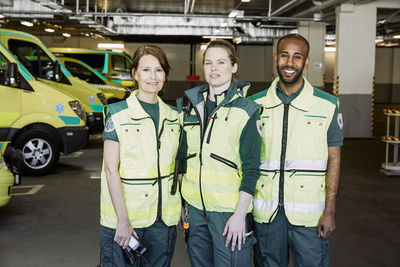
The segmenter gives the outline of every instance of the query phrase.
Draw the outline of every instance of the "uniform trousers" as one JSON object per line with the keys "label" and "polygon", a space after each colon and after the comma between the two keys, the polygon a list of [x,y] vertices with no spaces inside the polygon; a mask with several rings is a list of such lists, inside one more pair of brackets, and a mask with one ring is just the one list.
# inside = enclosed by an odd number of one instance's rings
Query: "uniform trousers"
{"label": "uniform trousers", "polygon": [[254,248],[254,265],[257,267],[281,267],[288,266],[289,260],[289,248],[294,267],[329,267],[329,240],[318,236],[317,227],[308,227],[291,225],[287,218],[283,208],[279,208],[276,216],[271,223],[255,223],[254,228],[257,243]]}
{"label": "uniform trousers", "polygon": [[136,228],[134,229],[138,236],[140,242],[147,250],[143,256],[151,265],[147,264],[144,260],[137,257],[135,259],[135,264],[133,265],[127,263],[123,254],[123,250],[121,246],[113,240],[115,233],[115,229],[101,226],[100,235],[100,245],[102,249],[101,253],[102,267],[143,267],[147,266],[160,267],[169,267],[173,256],[176,238],[176,226],[166,226],[162,220],[157,220],[153,225],[143,228]]}
{"label": "uniform trousers", "polygon": [[227,221],[234,214],[227,212],[206,212],[207,216],[207,220],[206,222],[204,212],[191,206],[190,205],[188,213],[189,229],[187,246],[190,262],[192,267],[251,267],[251,258],[253,245],[256,241],[252,232],[248,232],[249,226],[247,228],[246,234],[247,232],[246,242],[242,246],[241,250],[239,251],[236,243],[235,251],[231,251],[231,242],[228,247],[225,247],[226,236],[223,236],[223,231]]}

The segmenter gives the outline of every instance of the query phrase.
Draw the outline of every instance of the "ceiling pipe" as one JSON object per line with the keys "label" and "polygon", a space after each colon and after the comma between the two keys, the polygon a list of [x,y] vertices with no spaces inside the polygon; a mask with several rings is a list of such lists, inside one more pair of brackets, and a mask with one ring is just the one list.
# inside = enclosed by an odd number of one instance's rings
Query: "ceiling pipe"
{"label": "ceiling pipe", "polygon": [[304,0],[293,0],[285,4],[276,10],[271,13],[271,16],[277,16],[288,11],[302,3],[306,1]]}
{"label": "ceiling pipe", "polygon": [[293,14],[292,16],[297,18],[300,17],[304,17],[314,13],[320,12],[322,10],[326,8],[347,2],[349,0],[326,0],[328,1],[321,2],[320,6],[318,1],[317,3],[319,4],[315,6],[303,11]]}

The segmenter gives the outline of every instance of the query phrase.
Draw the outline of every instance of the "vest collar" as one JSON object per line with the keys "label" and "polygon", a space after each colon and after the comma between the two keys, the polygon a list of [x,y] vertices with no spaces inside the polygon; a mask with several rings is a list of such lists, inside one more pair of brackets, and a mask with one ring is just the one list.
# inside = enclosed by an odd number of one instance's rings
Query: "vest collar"
{"label": "vest collar", "polygon": [[[129,107],[133,107],[130,109],[130,113],[133,119],[141,119],[145,118],[150,117],[145,111],[139,102],[138,97],[137,99],[138,90],[134,90],[126,100]],[[161,122],[166,118],[172,120],[176,118],[168,118],[166,117],[170,115],[171,114],[167,111],[171,109],[163,102],[159,96],[157,96],[157,102],[159,106],[159,110],[160,122]]]}
{"label": "vest collar", "polygon": [[[250,83],[242,81],[233,81],[230,86],[228,90],[221,94],[216,96],[217,106],[227,103],[240,96],[245,97],[250,86]],[[209,89],[209,85],[203,85],[185,91],[186,95],[194,106],[196,106],[200,103],[205,101],[205,97],[207,97],[207,93]]]}
{"label": "vest collar", "polygon": [[[304,111],[308,111],[311,107],[311,101],[313,94],[314,90],[312,86],[305,77],[303,77],[304,83],[303,89],[302,90],[298,96],[290,103],[290,105],[296,108]],[[265,107],[268,108],[272,108],[277,106],[283,103],[279,98],[276,93],[277,82],[278,83],[280,78],[276,78],[272,83],[268,91],[267,91]]]}

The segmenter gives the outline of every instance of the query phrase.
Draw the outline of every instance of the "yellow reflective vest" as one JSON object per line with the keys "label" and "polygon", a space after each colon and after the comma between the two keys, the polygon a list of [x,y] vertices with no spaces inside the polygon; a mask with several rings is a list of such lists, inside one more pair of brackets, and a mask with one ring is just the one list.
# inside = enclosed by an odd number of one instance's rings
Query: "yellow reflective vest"
{"label": "yellow reflective vest", "polygon": [[[208,86],[202,86],[184,91],[192,106],[190,112],[183,122],[183,127],[186,134],[187,146],[187,170],[182,182],[181,194],[188,203],[198,209],[210,211],[225,212],[235,212],[239,198],[239,190],[242,178],[241,163],[239,151],[241,134],[249,119],[258,109],[258,105],[248,99],[243,97],[251,84],[239,81],[232,84],[228,91],[217,97],[216,102],[217,106],[213,113],[209,115],[210,120],[204,130],[204,114],[205,102],[208,92]],[[178,100],[178,109],[182,121],[183,118],[182,106]],[[249,212],[253,209],[250,204]]]}
{"label": "yellow reflective vest", "polygon": [[[255,221],[262,223],[268,223],[272,221],[276,214],[279,205],[283,205],[286,216],[292,225],[316,226],[325,208],[326,189],[325,184],[328,155],[327,133],[338,102],[337,98],[314,88],[304,77],[304,87],[298,96],[289,104],[284,104],[275,93],[279,77],[271,84],[270,88],[251,97],[257,103],[261,105],[261,118],[263,126],[261,158],[261,175],[258,181],[253,202],[254,207],[253,212]],[[279,203],[281,192],[281,203]]]}
{"label": "yellow reflective vest", "polygon": [[[137,91],[124,101],[108,105],[107,109],[111,116],[120,144],[120,159],[119,174],[121,179],[125,202],[132,227],[139,228],[151,226],[159,215],[167,226],[175,225],[179,222],[181,207],[181,194],[170,195],[172,183],[180,129],[178,119],[178,113],[158,98],[159,108],[159,125],[157,133],[154,121],[142,108],[136,96]],[[117,217],[110,196],[106,176],[103,168],[101,179],[101,225],[115,229],[117,225]]]}

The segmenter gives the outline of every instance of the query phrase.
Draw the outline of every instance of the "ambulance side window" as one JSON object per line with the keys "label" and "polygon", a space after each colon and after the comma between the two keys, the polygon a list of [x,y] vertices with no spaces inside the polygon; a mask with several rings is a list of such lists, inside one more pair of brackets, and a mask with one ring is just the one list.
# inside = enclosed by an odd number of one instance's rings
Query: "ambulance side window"
{"label": "ambulance side window", "polygon": [[105,82],[97,76],[84,66],[78,63],[69,61],[65,61],[64,64],[68,71],[74,76],[79,78],[80,79],[92,84],[105,84]]}
{"label": "ambulance side window", "polygon": [[8,83],[7,74],[8,66],[8,62],[6,58],[1,54],[0,55],[0,85],[7,85]]}
{"label": "ambulance side window", "polygon": [[34,43],[15,39],[10,39],[8,42],[9,49],[18,59],[28,70],[32,74],[36,77],[45,79],[49,80],[53,80],[53,66],[54,62],[49,58],[44,50]]}
{"label": "ambulance side window", "polygon": [[111,59],[112,65],[113,70],[117,71],[128,72],[129,74],[130,70],[131,64],[125,57],[126,56],[116,55],[111,55]]}

